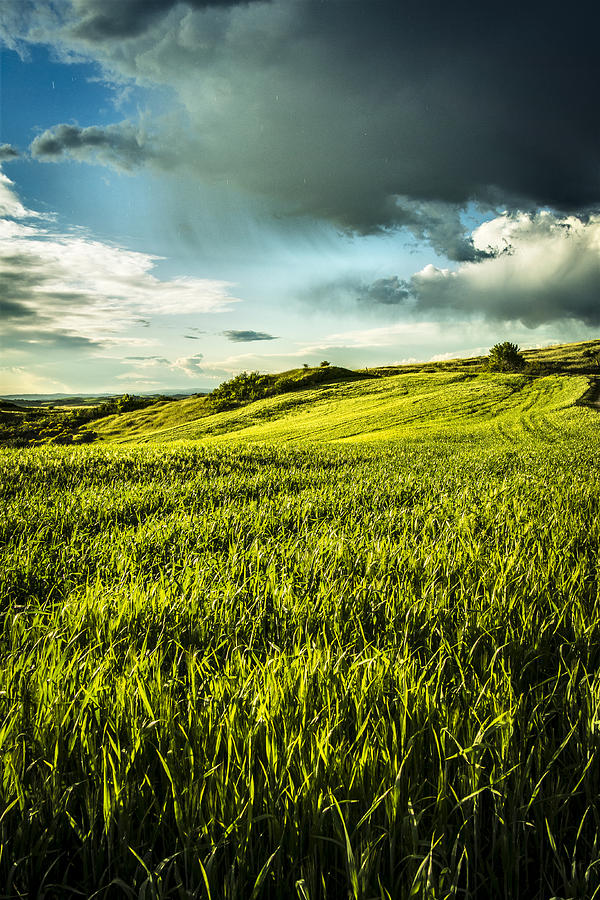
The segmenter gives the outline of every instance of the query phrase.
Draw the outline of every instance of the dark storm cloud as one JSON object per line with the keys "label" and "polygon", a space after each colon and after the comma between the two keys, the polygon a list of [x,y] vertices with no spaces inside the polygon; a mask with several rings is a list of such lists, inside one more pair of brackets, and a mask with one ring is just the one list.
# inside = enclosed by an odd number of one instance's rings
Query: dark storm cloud
{"label": "dark storm cloud", "polygon": [[[11,319],[20,319],[35,316],[35,312],[24,304],[15,299],[7,298],[3,295],[0,299],[0,315],[5,321]],[[2,291],[2,282],[0,279],[0,291]]]}
{"label": "dark storm cloud", "polygon": [[[181,0],[75,0],[73,5],[79,17],[79,21],[73,28],[73,34],[90,42],[101,42],[107,39],[136,37],[144,32],[157,20],[166,15],[175,7],[181,4]],[[183,5],[198,10],[211,7],[229,7],[243,3],[256,2],[256,0],[183,0]]]}
{"label": "dark storm cloud", "polygon": [[24,343],[37,344],[42,344],[57,349],[73,350],[80,349],[89,350],[103,348],[105,343],[98,340],[89,338],[85,336],[65,331],[58,330],[49,335],[44,332],[39,332],[39,337],[35,338],[35,332],[28,332],[28,338]]}
{"label": "dark storm cloud", "polygon": [[268,341],[277,339],[277,337],[267,333],[250,330],[227,330],[222,333],[228,340],[236,343],[241,342]]}
{"label": "dark storm cloud", "polygon": [[83,161],[96,161],[129,171],[149,161],[152,156],[152,151],[145,142],[142,134],[131,123],[123,122],[103,128],[95,126],[84,128],[75,125],[61,124],[49,129],[34,139],[30,148],[33,158],[45,161],[57,161],[69,157]]}
{"label": "dark storm cloud", "polygon": [[471,0],[446,5],[428,0],[326,0],[276,0],[243,4],[128,0],[62,2],[61,26],[50,26],[49,0],[32,11],[22,35],[92,55],[117,79],[171,88],[175,105],[190,127],[175,134],[171,119],[153,123],[164,130],[159,141],[129,140],[108,128],[92,131],[63,125],[37,139],[33,151],[44,160],[69,155],[131,169],[146,164],[178,169],[206,184],[224,183],[261,198],[275,212],[321,219],[363,233],[404,226],[457,262],[485,260],[485,250],[476,250],[461,224],[459,213],[471,200],[491,207],[532,209],[545,205],[565,212],[600,207],[600,126],[595,95],[600,73],[595,10],[591,3],[569,8],[534,0],[492,6]]}
{"label": "dark storm cloud", "polygon": [[455,205],[437,201],[415,202],[406,197],[397,199],[397,223],[410,230],[417,239],[427,240],[437,253],[457,262],[477,261],[488,257],[490,252],[475,248],[471,237],[466,234],[466,229],[460,218],[460,208]]}
{"label": "dark storm cloud", "polygon": [[[411,210],[410,203],[439,203],[453,210],[473,199],[484,203],[545,204],[569,210],[600,203],[599,159],[600,123],[595,115],[593,90],[599,75],[593,24],[585,15],[562,14],[539,2],[492,9],[473,2],[443,6],[437,3],[357,2],[299,0],[234,9],[228,17],[186,19],[183,41],[183,8],[177,23],[156,32],[156,43],[145,42],[116,63],[138,77],[149,76],[174,86],[196,128],[197,144],[191,144],[186,155],[200,178],[222,178],[264,196],[285,212],[315,216],[364,232],[406,224],[460,260],[474,258],[468,240],[457,241],[456,232],[445,236],[436,212]],[[108,40],[102,48],[114,62],[114,45]]]}
{"label": "dark storm cloud", "polygon": [[396,276],[386,278],[378,279],[361,291],[359,298],[375,303],[391,306],[397,305],[407,300],[409,296],[409,286],[406,281],[400,279]]}
{"label": "dark storm cloud", "polygon": [[302,299],[321,308],[334,309],[338,308],[347,309],[351,305],[375,308],[384,308],[402,305],[412,297],[412,287],[410,283],[396,276],[384,277],[373,281],[355,276],[347,276],[328,282],[312,285],[304,294]]}
{"label": "dark storm cloud", "polygon": [[506,282],[502,273],[493,270],[483,273],[485,278],[475,280],[470,277],[471,273],[461,272],[455,276],[437,272],[414,276],[412,288],[417,311],[454,318],[457,313],[482,314],[487,320],[513,322],[519,321],[528,327],[534,328],[546,323],[569,319],[574,319],[590,326],[600,326],[600,305],[598,301],[600,290],[600,274],[587,266],[582,266],[579,271],[574,271],[567,277],[557,280],[548,276],[542,278],[534,285],[515,275]]}
{"label": "dark storm cloud", "polygon": [[14,159],[19,157],[19,152],[11,144],[5,143],[0,145],[0,162],[7,161]]}

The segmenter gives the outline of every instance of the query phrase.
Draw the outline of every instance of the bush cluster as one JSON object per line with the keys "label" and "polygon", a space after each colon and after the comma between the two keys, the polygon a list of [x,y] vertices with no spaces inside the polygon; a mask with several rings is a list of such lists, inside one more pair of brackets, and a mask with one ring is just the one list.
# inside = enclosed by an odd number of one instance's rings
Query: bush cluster
{"label": "bush cluster", "polygon": [[249,373],[245,371],[223,383],[211,392],[209,399],[211,403],[217,410],[230,408],[260,399],[274,392],[274,376],[262,375],[257,371]]}
{"label": "bush cluster", "polygon": [[90,443],[97,438],[97,434],[91,430],[79,431],[81,427],[101,418],[140,409],[170,398],[162,397],[144,398],[126,394],[119,397],[111,398],[95,406],[83,407],[67,410],[38,407],[0,411],[0,444],[4,446],[21,447],[38,444],[52,443],[61,445]]}

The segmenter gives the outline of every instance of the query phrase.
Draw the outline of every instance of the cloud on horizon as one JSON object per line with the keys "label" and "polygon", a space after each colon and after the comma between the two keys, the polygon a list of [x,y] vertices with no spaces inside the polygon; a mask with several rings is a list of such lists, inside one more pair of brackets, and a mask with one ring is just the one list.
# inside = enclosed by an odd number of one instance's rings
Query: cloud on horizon
{"label": "cloud on horizon", "polygon": [[201,353],[188,357],[179,357],[173,361],[165,357],[155,355],[137,356],[126,356],[123,362],[133,362],[132,367],[116,376],[117,380],[128,382],[132,384],[156,386],[160,385],[166,373],[184,374],[189,379],[195,378],[199,375],[204,374],[201,364],[204,357]]}
{"label": "cloud on horizon", "polygon": [[391,309],[415,322],[433,315],[443,322],[466,317],[493,322],[520,323],[532,329],[548,323],[577,321],[587,326],[600,326],[600,215],[580,216],[560,216],[546,210],[538,213],[503,213],[477,227],[472,234],[473,247],[481,254],[478,260],[459,263],[456,268],[442,267],[429,264],[408,279],[392,276],[371,280],[367,277],[351,276],[313,285],[299,298],[305,302],[328,309]]}
{"label": "cloud on horizon", "polygon": [[189,378],[193,378],[203,373],[201,363],[204,357],[201,353],[188,357],[180,357],[174,361],[173,368],[182,372]]}
{"label": "cloud on horizon", "polygon": [[412,277],[410,290],[415,300],[417,312],[430,314],[436,312],[444,316],[468,313],[499,321],[519,321],[533,328],[545,323],[573,319],[590,326],[600,326],[600,215],[585,219],[574,216],[561,217],[545,211],[536,214],[503,215],[481,225],[474,233],[475,245],[491,247],[495,256],[479,263],[465,263],[455,271],[429,265]]}

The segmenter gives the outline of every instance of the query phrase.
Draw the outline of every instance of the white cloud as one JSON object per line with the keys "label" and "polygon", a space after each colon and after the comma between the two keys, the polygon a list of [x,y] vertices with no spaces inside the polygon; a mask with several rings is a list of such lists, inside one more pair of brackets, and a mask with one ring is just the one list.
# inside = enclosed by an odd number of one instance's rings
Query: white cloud
{"label": "white cloud", "polygon": [[14,218],[0,218],[0,298],[5,335],[17,340],[55,337],[65,344],[70,340],[89,343],[116,344],[130,340],[126,333],[142,316],[149,320],[157,316],[202,315],[227,311],[240,300],[230,295],[231,284],[225,281],[192,277],[178,277],[167,280],[159,280],[152,272],[159,257],[102,242],[80,233],[60,233],[41,223],[27,224],[12,219],[29,219],[37,215],[21,204],[9,179],[0,172],[0,214]]}
{"label": "white cloud", "polygon": [[465,358],[466,359],[486,355],[489,350],[489,346],[477,346],[457,351],[452,351],[435,354],[430,357],[429,361],[434,362],[443,362],[455,359]]}
{"label": "white cloud", "polygon": [[187,377],[192,378],[196,377],[203,372],[201,362],[203,358],[203,354],[197,354],[190,357],[181,357],[175,360],[171,367],[184,373]]}
{"label": "white cloud", "polygon": [[13,191],[14,183],[0,170],[0,217],[7,216],[17,218],[43,218],[40,214],[24,207],[14,190]]}
{"label": "white cloud", "polygon": [[536,214],[520,213],[513,215],[505,213],[478,227],[472,234],[475,247],[482,250],[490,250],[496,255],[476,263],[470,262],[461,265],[454,271],[429,265],[413,276],[410,287],[422,312],[436,311],[453,317],[462,312],[500,321],[521,322],[532,328],[547,322],[575,320],[590,325],[600,324],[600,216],[591,216],[585,219],[574,216],[559,216],[546,210]]}

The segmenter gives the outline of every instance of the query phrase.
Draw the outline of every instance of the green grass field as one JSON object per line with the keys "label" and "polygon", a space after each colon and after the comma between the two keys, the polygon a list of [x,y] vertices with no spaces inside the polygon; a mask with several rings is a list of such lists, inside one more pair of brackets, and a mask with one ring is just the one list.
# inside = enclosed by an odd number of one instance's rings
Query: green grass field
{"label": "green grass field", "polygon": [[163,404],[123,416],[112,416],[93,425],[100,438],[117,443],[166,442],[185,439],[226,442],[233,440],[278,442],[385,441],[413,436],[470,434],[483,436],[500,432],[530,431],[545,436],[556,428],[566,428],[572,416],[571,406],[586,390],[588,379],[583,376],[556,375],[541,377],[517,375],[472,374],[452,371],[432,374],[414,373],[322,386],[266,398],[236,409],[213,412],[204,398],[194,398],[176,403]]}
{"label": "green grass field", "polygon": [[0,897],[248,898],[470,898],[592,898],[600,895],[600,610],[598,603],[600,532],[600,417],[574,404],[588,386],[582,375],[505,376],[446,371],[321,386],[212,415],[194,415],[194,399],[158,409],[131,413],[131,423],[103,420],[105,444],[0,451],[2,501],[0,691]]}

